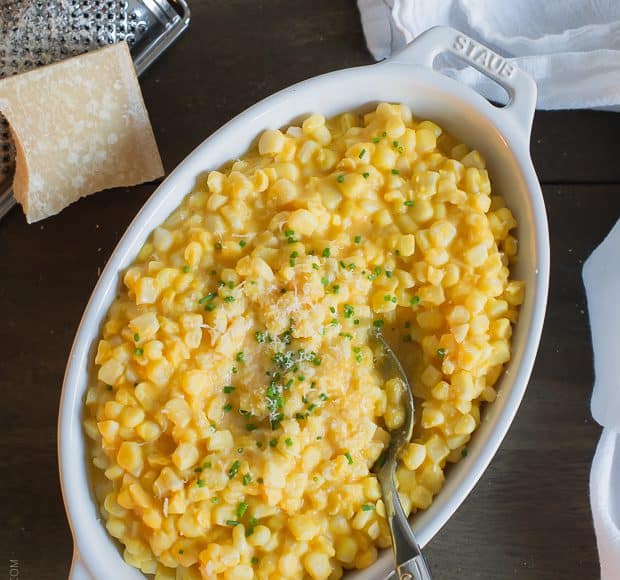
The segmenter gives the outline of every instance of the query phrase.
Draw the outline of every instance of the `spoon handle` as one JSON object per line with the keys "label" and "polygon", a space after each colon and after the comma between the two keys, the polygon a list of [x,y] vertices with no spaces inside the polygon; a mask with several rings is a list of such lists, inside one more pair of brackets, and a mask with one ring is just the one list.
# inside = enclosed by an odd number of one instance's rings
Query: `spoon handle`
{"label": "spoon handle", "polygon": [[394,482],[394,474],[391,469],[389,475],[384,472],[380,473],[380,482],[382,486],[386,511],[386,517],[392,536],[397,575],[402,580],[432,580],[432,575],[429,567],[423,555],[403,509]]}
{"label": "spoon handle", "polygon": [[423,554],[420,554],[398,566],[396,571],[400,580],[431,580],[432,576],[431,575],[430,569]]}

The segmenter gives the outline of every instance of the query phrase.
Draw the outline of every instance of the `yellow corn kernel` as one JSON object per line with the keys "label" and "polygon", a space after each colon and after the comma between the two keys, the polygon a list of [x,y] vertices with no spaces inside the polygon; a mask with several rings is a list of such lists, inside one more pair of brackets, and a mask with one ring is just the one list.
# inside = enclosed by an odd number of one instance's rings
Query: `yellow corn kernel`
{"label": "yellow corn kernel", "polygon": [[131,429],[137,426],[144,421],[145,417],[145,413],[141,408],[135,407],[125,407],[120,415],[120,424],[122,427]]}
{"label": "yellow corn kernel", "polygon": [[320,532],[320,528],[316,519],[308,515],[299,514],[301,515],[296,515],[289,519],[287,526],[291,532],[298,541],[310,541]]}
{"label": "yellow corn kernel", "polygon": [[117,381],[122,375],[124,371],[124,366],[120,362],[115,359],[108,359],[100,368],[98,372],[98,379],[108,385],[115,385]]}
{"label": "yellow corn kernel", "polygon": [[199,457],[198,449],[192,443],[180,443],[172,455],[172,460],[177,467],[181,470],[188,469],[196,463]]}
{"label": "yellow corn kernel", "polygon": [[331,567],[329,557],[324,553],[316,551],[310,551],[303,556],[303,567],[313,580],[326,580],[331,573]]}
{"label": "yellow corn kernel", "polygon": [[118,465],[128,472],[137,477],[140,475],[144,466],[142,451],[140,444],[136,442],[125,441],[121,443],[116,458]]}
{"label": "yellow corn kernel", "polygon": [[434,131],[427,128],[423,128],[416,130],[416,151],[420,154],[428,153],[436,148],[436,140],[437,138]]}
{"label": "yellow corn kernel", "polygon": [[445,417],[443,413],[437,409],[431,408],[424,408],[422,414],[422,418],[421,423],[424,428],[427,429],[441,425],[445,422]]}
{"label": "yellow corn kernel", "polygon": [[135,286],[136,304],[154,304],[159,293],[157,282],[154,278],[148,277],[142,277],[137,282]]}
{"label": "yellow corn kernel", "polygon": [[213,381],[214,377],[208,371],[200,370],[191,370],[184,373],[181,381],[183,390],[188,394],[194,397],[201,397],[213,391],[214,385]]}
{"label": "yellow corn kernel", "polygon": [[458,435],[466,435],[470,434],[475,430],[476,426],[476,421],[471,415],[467,414],[462,416],[458,419],[454,425],[454,433]]}
{"label": "yellow corn kernel", "polygon": [[284,146],[285,139],[282,133],[278,130],[267,130],[262,133],[258,143],[258,148],[260,155],[273,155],[281,152]]}
{"label": "yellow corn kernel", "polygon": [[161,429],[158,424],[151,421],[145,421],[136,427],[136,433],[145,441],[153,441],[158,438],[161,434]]}
{"label": "yellow corn kernel", "polygon": [[396,246],[396,250],[404,257],[408,257],[412,255],[415,251],[415,238],[413,234],[408,234],[400,236],[398,240]]}

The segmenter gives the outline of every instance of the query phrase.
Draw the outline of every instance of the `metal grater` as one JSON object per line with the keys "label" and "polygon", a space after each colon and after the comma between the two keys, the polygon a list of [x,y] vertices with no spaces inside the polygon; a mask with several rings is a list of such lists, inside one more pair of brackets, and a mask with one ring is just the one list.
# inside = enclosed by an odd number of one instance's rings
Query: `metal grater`
{"label": "metal grater", "polygon": [[[96,48],[124,40],[128,42],[138,75],[142,73],[189,25],[189,10],[186,0],[0,0],[0,79],[92,50]],[[0,114],[0,220],[16,203],[10,192],[11,178],[14,168],[15,151],[10,138],[7,120]]]}

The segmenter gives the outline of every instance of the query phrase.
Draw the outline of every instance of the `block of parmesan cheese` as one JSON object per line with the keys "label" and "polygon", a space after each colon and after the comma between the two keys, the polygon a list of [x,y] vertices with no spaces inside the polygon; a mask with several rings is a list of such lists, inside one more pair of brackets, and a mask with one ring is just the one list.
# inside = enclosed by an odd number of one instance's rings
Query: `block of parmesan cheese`
{"label": "block of parmesan cheese", "polygon": [[7,117],[16,148],[16,167],[13,185],[14,196],[23,208],[29,224],[59,212],[79,198],[104,189],[138,184],[161,177],[164,171],[127,44],[123,42],[0,81],[0,111]]}

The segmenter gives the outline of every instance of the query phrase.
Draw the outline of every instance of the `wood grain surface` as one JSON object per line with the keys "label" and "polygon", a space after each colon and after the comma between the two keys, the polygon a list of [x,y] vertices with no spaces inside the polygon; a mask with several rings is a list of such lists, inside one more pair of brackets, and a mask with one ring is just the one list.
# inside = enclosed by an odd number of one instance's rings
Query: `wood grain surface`
{"label": "wood grain surface", "polygon": [[[620,217],[620,164],[617,160],[620,114],[588,111],[536,113],[531,150],[543,188],[549,216],[552,253],[551,286],[546,323],[538,358],[525,400],[502,447],[470,497],[425,550],[437,579],[588,580],[598,578],[598,562],[588,500],[589,467],[600,430],[588,412],[593,377],[591,344],[581,273],[582,263]],[[0,570],[8,578],[11,559],[18,561],[19,578],[54,579],[67,577],[73,544],[64,511],[57,472],[56,423],[63,373],[74,333],[99,273],[129,222],[157,185],[149,184],[129,189],[118,189],[84,199],[53,218],[29,227],[18,209],[0,222],[0,356],[2,500],[0,534]],[[217,127],[258,100],[290,84],[330,70],[370,63],[354,2],[347,0],[193,0],[191,28],[140,80],[167,172]]]}

